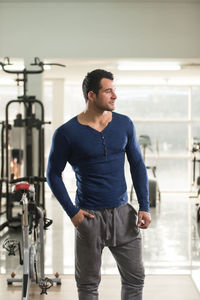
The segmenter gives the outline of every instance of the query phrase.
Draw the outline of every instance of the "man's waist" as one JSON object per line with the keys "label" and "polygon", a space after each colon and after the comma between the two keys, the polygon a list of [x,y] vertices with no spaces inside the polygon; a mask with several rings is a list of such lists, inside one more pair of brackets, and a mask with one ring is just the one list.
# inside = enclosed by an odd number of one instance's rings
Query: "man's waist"
{"label": "man's waist", "polygon": [[126,205],[127,205],[128,202],[127,201],[125,202],[120,203],[116,206],[107,207],[96,209],[97,208],[93,208],[93,209],[81,206],[79,206],[77,205],[78,208],[85,210],[91,213],[92,211],[99,212],[97,211],[102,212],[106,210],[111,211],[116,208]]}
{"label": "man's waist", "polygon": [[77,190],[76,196],[76,200],[75,201],[77,206],[83,207],[83,208],[96,210],[101,209],[117,207],[127,202],[128,200],[128,196],[127,191],[117,195],[112,194],[108,195],[105,196],[105,195],[94,194],[86,196],[82,194],[79,194]]}

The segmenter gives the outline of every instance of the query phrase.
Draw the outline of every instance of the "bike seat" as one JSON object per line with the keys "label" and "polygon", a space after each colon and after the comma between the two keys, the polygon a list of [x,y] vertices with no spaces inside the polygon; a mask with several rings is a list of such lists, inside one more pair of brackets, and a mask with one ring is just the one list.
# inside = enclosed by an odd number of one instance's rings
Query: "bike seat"
{"label": "bike seat", "polygon": [[26,183],[19,183],[15,185],[16,191],[21,190],[29,190],[30,186],[30,184]]}
{"label": "bike seat", "polygon": [[21,183],[16,183],[13,187],[12,191],[14,192],[24,190],[33,191],[33,189],[32,185],[26,182],[19,182]]}

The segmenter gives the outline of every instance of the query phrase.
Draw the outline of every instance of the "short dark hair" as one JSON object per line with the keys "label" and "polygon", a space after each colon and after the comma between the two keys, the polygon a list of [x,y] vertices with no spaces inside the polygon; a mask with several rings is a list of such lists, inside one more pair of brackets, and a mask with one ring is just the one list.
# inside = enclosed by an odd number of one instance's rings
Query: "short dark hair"
{"label": "short dark hair", "polygon": [[105,70],[99,69],[97,69],[90,72],[88,72],[83,81],[82,85],[82,89],[84,97],[86,102],[88,101],[88,95],[89,91],[93,91],[97,96],[101,87],[100,83],[101,79],[106,78],[112,80],[114,80],[114,77],[112,73]]}

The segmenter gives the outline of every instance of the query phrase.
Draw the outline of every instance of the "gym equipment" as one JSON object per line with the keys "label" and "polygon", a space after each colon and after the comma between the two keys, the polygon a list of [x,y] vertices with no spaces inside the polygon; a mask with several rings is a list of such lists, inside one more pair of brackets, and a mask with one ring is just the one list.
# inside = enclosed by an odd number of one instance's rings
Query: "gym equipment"
{"label": "gym equipment", "polygon": [[9,181],[12,186],[12,191],[13,195],[20,204],[22,208],[21,224],[22,228],[22,248],[19,241],[6,239],[4,242],[3,247],[8,251],[8,255],[15,255],[16,251],[19,250],[19,261],[20,265],[23,265],[23,274],[22,278],[17,279],[14,272],[11,273],[11,278],[7,278],[7,283],[11,284],[15,282],[22,282],[22,300],[29,300],[29,291],[31,283],[34,282],[38,284],[42,290],[41,294],[47,294],[47,291],[54,283],[61,284],[61,280],[57,277],[53,279],[45,277],[44,270],[44,230],[52,224],[52,220],[45,218],[42,209],[36,205],[35,196],[35,187],[38,182],[44,182],[45,178],[35,177],[25,177]]}
{"label": "gym equipment", "polygon": [[[0,65],[6,73],[15,74],[17,75],[17,84],[23,81],[23,95],[14,100],[9,101],[6,106],[5,119],[2,123],[1,140],[1,169],[0,192],[0,213],[5,213],[2,210],[2,198],[6,199],[6,221],[0,225],[0,230],[4,229],[5,227],[14,228],[21,226],[21,219],[19,215],[15,215],[15,205],[19,206],[9,189],[9,180],[25,176],[33,176],[44,177],[44,125],[52,122],[44,122],[44,108],[43,103],[34,96],[27,96],[27,89],[28,75],[43,73],[45,65],[54,65],[64,67],[64,65],[53,63],[43,63],[37,56],[31,66],[37,66],[37,69],[33,70],[28,70],[25,68],[21,71],[15,70],[13,71],[9,70],[7,66],[11,65],[9,58],[5,58],[5,63],[1,62]],[[38,182],[36,188],[36,202],[38,206],[42,208],[45,214],[45,187],[44,182]],[[10,112],[12,107],[18,105],[19,113],[18,112],[13,122],[11,119]]]}
{"label": "gym equipment", "polygon": [[[193,157],[192,161],[193,167],[193,186],[196,188],[197,192],[194,198],[197,198],[196,206],[197,210],[197,222],[200,222],[200,138],[196,137],[194,137],[193,140],[192,151]],[[197,168],[197,163],[198,165],[198,170],[196,170]]]}
{"label": "gym equipment", "polygon": [[[156,203],[161,201],[161,195],[157,180],[156,175],[156,167],[155,165],[153,166],[146,166],[147,170],[151,170],[152,171],[151,174],[148,174],[149,180],[149,202],[151,207],[156,207]],[[151,144],[151,140],[149,136],[147,135],[140,135],[139,138],[139,143],[141,147],[144,163],[146,162],[146,150],[148,149],[152,151]],[[134,187],[132,184],[130,195],[130,199],[131,203],[133,201]],[[153,177],[151,178],[150,179],[152,173]]]}
{"label": "gym equipment", "polygon": [[[192,162],[193,164],[193,184],[195,184],[195,179],[198,186],[200,183],[200,156],[199,158],[200,150],[200,138],[194,137],[196,138],[193,138],[192,152],[193,156]],[[198,176],[196,176],[196,166],[198,162],[199,165]]]}

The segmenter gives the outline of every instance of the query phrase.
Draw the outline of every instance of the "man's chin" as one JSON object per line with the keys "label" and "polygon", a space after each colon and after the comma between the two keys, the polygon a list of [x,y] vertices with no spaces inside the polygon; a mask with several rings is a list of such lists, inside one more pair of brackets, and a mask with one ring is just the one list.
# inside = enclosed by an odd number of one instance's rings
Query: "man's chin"
{"label": "man's chin", "polygon": [[115,110],[115,107],[111,108],[107,108],[106,111],[108,111],[113,112],[111,111]]}

